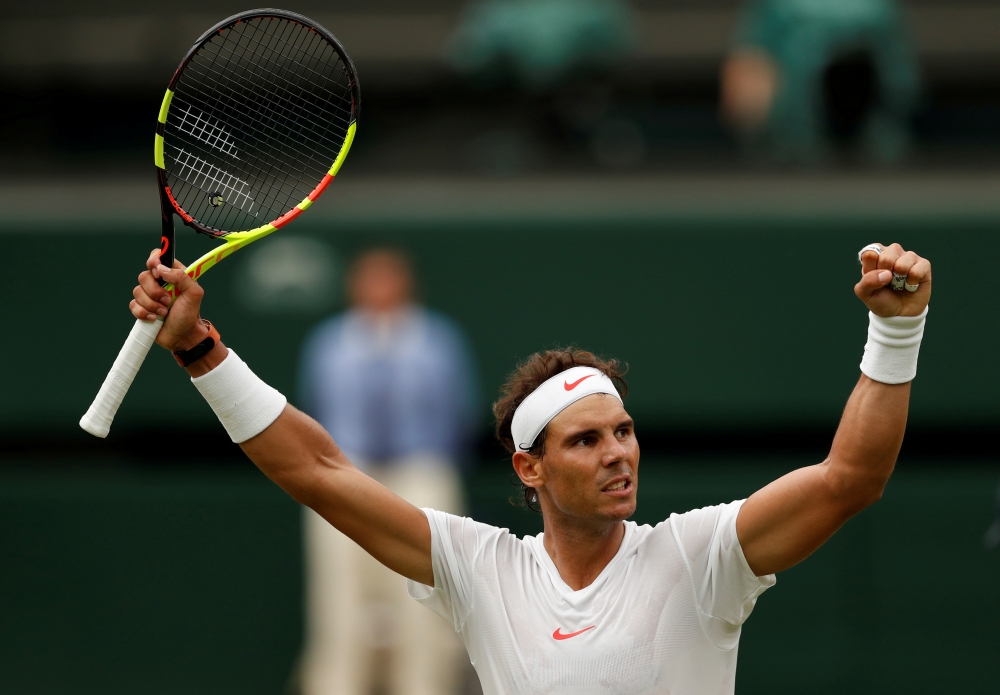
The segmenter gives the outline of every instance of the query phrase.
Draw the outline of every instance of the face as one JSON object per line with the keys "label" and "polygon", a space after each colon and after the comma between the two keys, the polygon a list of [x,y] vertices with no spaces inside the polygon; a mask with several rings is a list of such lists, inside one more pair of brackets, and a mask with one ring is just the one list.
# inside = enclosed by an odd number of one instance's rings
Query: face
{"label": "face", "polygon": [[543,512],[546,516],[553,514],[596,522],[617,521],[631,517],[636,507],[637,471],[639,460],[639,448],[634,431],[634,423],[618,400],[608,394],[593,394],[576,402],[557,415],[548,425],[543,456],[536,458],[521,452],[514,454],[514,467],[523,482],[536,489]]}
{"label": "face", "polygon": [[399,310],[412,300],[412,278],[406,261],[395,253],[384,251],[373,251],[362,257],[356,262],[349,280],[349,293],[355,306],[377,313],[389,313]]}

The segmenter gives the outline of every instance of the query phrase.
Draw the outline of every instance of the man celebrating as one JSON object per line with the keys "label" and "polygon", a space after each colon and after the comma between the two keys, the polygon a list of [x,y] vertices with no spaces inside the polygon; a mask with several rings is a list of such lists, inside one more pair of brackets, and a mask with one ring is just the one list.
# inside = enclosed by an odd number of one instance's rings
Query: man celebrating
{"label": "man celebrating", "polygon": [[508,450],[528,502],[541,510],[545,533],[520,540],[504,530],[409,504],[354,468],[323,428],[289,404],[281,394],[262,382],[198,315],[204,290],[177,266],[169,270],[151,255],[130,308],[146,321],[166,314],[168,298],[156,278],[174,283],[179,291],[156,342],[173,351],[231,436],[263,472],[298,501],[310,507],[390,569],[408,578],[411,596],[452,622],[467,648],[487,695],[540,693],[701,694],[733,693],[740,628],[776,573],[795,565],[821,546],[846,520],[880,498],[901,445],[931,287],[931,263],[897,245],[872,244],[861,250],[862,276],[854,292],[868,306],[870,322],[859,381],[847,404],[828,458],[819,464],[793,471],[744,500],[676,515],[652,528],[626,521],[636,510],[639,450],[634,428],[615,383],[623,385],[618,365],[582,351],[554,351],[533,355],[510,376],[495,407],[498,435]]}

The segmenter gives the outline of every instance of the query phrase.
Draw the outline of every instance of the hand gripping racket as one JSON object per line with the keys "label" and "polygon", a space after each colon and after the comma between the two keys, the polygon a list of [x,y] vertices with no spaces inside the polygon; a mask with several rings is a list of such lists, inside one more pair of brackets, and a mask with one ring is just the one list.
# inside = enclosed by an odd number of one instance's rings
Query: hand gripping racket
{"label": "hand gripping racket", "polygon": [[[360,88],[353,63],[337,39],[322,26],[303,16],[275,8],[242,12],[217,24],[200,37],[172,76],[159,111],[154,152],[162,216],[161,260],[170,268],[175,257],[174,214],[195,231],[223,240],[222,245],[193,262],[186,273],[195,279],[239,249],[287,225],[312,205],[336,176],[353,142],[360,103]],[[81,428],[103,438],[162,324],[161,319],[151,322],[137,320],[89,410],[80,421]],[[163,286],[174,297],[172,284]]]}

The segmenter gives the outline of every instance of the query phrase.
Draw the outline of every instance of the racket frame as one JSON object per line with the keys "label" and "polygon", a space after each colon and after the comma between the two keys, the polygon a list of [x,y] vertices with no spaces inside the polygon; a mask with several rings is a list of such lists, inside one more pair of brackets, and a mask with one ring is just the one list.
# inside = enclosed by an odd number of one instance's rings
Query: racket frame
{"label": "racket frame", "polygon": [[[360,107],[360,85],[353,62],[338,39],[320,24],[300,14],[275,8],[263,8],[241,12],[221,21],[203,33],[181,61],[169,82],[158,115],[154,147],[154,157],[163,221],[161,240],[161,258],[165,266],[172,267],[175,249],[175,235],[172,217],[176,213],[185,224],[200,233],[225,240],[223,244],[194,261],[188,268],[187,274],[195,280],[223,259],[237,250],[283,227],[311,206],[337,175],[353,143]],[[164,156],[164,131],[175,88],[185,68],[201,47],[217,34],[245,20],[269,17],[283,19],[294,22],[318,34],[332,45],[347,69],[351,80],[352,115],[341,150],[328,172],[305,199],[271,222],[250,230],[227,232],[209,227],[196,220],[181,207],[174,197],[166,180]],[[172,299],[175,295],[173,285],[163,284]]]}
{"label": "racket frame", "polygon": [[[184,57],[170,80],[158,115],[154,145],[154,155],[161,212],[161,263],[172,268],[176,250],[176,237],[173,216],[178,215],[185,224],[197,232],[221,239],[223,243],[194,261],[187,269],[186,274],[196,279],[237,250],[276,231],[290,222],[311,206],[337,175],[353,143],[360,107],[360,85],[353,62],[337,38],[318,23],[300,14],[273,8],[264,8],[239,13],[219,22],[200,37]],[[202,46],[218,33],[242,21],[270,17],[283,19],[297,23],[318,34],[331,44],[348,71],[350,82],[352,113],[342,146],[330,169],[308,196],[295,206],[269,223],[250,230],[230,232],[211,228],[197,221],[180,206],[172,194],[166,179],[164,156],[164,129],[176,86],[186,66]],[[118,409],[165,319],[159,318],[151,322],[137,320],[92,404],[80,421],[80,427],[96,436],[106,437]],[[161,280],[161,284],[173,300],[176,296],[176,287]]]}

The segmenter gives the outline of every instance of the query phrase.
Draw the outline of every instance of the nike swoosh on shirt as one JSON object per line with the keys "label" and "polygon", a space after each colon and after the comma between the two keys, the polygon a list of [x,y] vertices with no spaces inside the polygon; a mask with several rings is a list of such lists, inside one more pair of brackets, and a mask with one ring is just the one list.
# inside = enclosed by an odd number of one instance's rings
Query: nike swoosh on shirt
{"label": "nike swoosh on shirt", "polygon": [[571,391],[577,387],[581,382],[593,376],[593,373],[588,375],[584,376],[574,382],[570,383],[564,381],[564,389],[567,391]]}
{"label": "nike swoosh on shirt", "polygon": [[572,633],[566,634],[561,633],[561,628],[557,628],[553,633],[552,637],[557,640],[563,640],[571,638],[593,629],[597,625],[593,625],[588,627]]}

